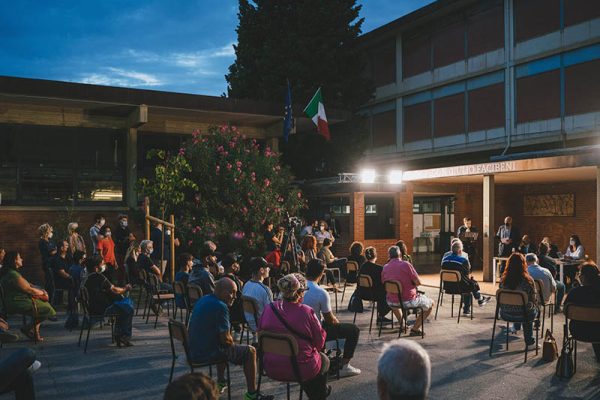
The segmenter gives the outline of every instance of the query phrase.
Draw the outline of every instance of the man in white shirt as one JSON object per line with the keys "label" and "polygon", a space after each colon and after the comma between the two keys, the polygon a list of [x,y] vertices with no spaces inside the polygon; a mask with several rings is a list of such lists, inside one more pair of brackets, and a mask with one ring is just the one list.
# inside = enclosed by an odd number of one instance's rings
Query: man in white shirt
{"label": "man in white shirt", "polygon": [[[543,284],[543,299],[546,301],[551,297],[552,293],[556,292],[557,287],[557,283],[552,275],[549,270],[542,267],[538,264],[538,257],[533,253],[528,253],[526,256],[526,260],[528,268],[528,272],[532,279],[537,280],[541,280]],[[557,297],[557,307],[561,306]]]}
{"label": "man in white shirt", "polygon": [[340,377],[359,375],[361,370],[350,365],[349,362],[353,356],[357,345],[360,332],[359,328],[354,324],[344,323],[340,323],[332,311],[330,297],[326,290],[320,287],[318,283],[322,278],[326,267],[322,259],[312,259],[307,266],[306,275],[308,287],[304,294],[303,304],[310,306],[315,312],[318,319],[322,322],[323,328],[327,334],[327,340],[345,339],[344,351],[340,373]]}
{"label": "man in white shirt", "polygon": [[[273,301],[273,294],[269,287],[263,284],[263,280],[269,276],[270,265],[263,257],[255,257],[250,262],[250,268],[252,275],[251,279],[245,284],[242,290],[242,295],[253,298],[256,302],[258,307],[257,318],[260,319],[265,307]],[[245,318],[253,332],[257,331],[257,321],[252,313],[244,312]]]}

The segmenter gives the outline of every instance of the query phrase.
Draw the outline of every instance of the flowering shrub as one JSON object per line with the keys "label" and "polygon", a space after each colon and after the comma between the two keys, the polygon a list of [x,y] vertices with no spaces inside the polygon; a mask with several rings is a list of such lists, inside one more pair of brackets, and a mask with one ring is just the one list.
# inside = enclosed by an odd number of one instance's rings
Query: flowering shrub
{"label": "flowering shrub", "polygon": [[301,191],[291,186],[292,177],[288,168],[280,164],[279,154],[267,147],[263,149],[255,139],[248,139],[234,127],[209,127],[207,132],[201,133],[197,130],[179,151],[178,157],[184,157],[191,169],[183,171],[183,177],[197,185],[194,191],[183,187],[187,198],[177,207],[177,236],[184,239],[182,244],[195,254],[205,240],[215,240],[223,250],[258,254],[263,249],[262,226],[267,219],[276,223],[281,222],[286,211],[293,215],[306,205]]}

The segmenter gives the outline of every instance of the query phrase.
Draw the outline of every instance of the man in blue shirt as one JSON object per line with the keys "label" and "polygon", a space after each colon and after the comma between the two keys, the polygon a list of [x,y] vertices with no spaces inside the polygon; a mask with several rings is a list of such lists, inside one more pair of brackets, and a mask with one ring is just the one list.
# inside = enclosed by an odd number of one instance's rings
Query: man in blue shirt
{"label": "man in blue shirt", "polygon": [[[475,299],[477,299],[480,307],[486,304],[490,301],[491,297],[487,296],[482,296],[479,290],[479,286],[475,280],[470,276],[471,268],[470,264],[467,258],[462,255],[463,245],[461,240],[457,239],[452,242],[452,253],[445,255],[442,261],[442,269],[447,270],[452,270],[460,272],[461,276],[461,281],[457,283],[451,282],[444,282],[444,290],[452,292],[466,292],[470,291]],[[470,294],[464,296],[463,313],[470,316],[472,299]]]}
{"label": "man in blue shirt", "polygon": [[[213,294],[206,295],[197,301],[192,312],[189,324],[190,349],[191,357],[194,362],[206,362],[221,358],[236,365],[242,365],[246,379],[247,389],[243,400],[272,400],[274,396],[265,396],[258,393],[256,386],[256,349],[252,346],[235,344],[230,332],[229,308],[233,303],[237,291],[235,283],[230,278],[222,278],[215,283],[215,289]],[[224,377],[225,363],[217,365],[218,381],[221,392],[225,391],[226,385]]]}

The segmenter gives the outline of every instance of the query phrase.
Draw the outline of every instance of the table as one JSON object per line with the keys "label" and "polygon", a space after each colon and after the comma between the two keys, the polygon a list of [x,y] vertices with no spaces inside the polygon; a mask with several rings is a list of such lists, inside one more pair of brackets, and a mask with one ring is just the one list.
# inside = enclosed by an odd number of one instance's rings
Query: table
{"label": "table", "polygon": [[583,263],[583,260],[575,260],[553,259],[555,262],[559,267],[559,279],[564,285],[564,269],[565,265],[568,266],[578,266]]}
{"label": "table", "polygon": [[497,276],[500,277],[500,265],[502,262],[506,262],[508,259],[508,257],[493,257],[493,284],[495,287],[497,280]]}

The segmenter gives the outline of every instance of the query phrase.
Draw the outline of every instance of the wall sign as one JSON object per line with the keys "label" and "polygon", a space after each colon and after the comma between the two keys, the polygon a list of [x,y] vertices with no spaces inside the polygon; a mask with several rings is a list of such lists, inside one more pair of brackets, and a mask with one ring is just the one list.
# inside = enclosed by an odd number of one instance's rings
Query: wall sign
{"label": "wall sign", "polygon": [[575,216],[575,198],[574,194],[548,194],[546,195],[525,195],[523,198],[523,216]]}

